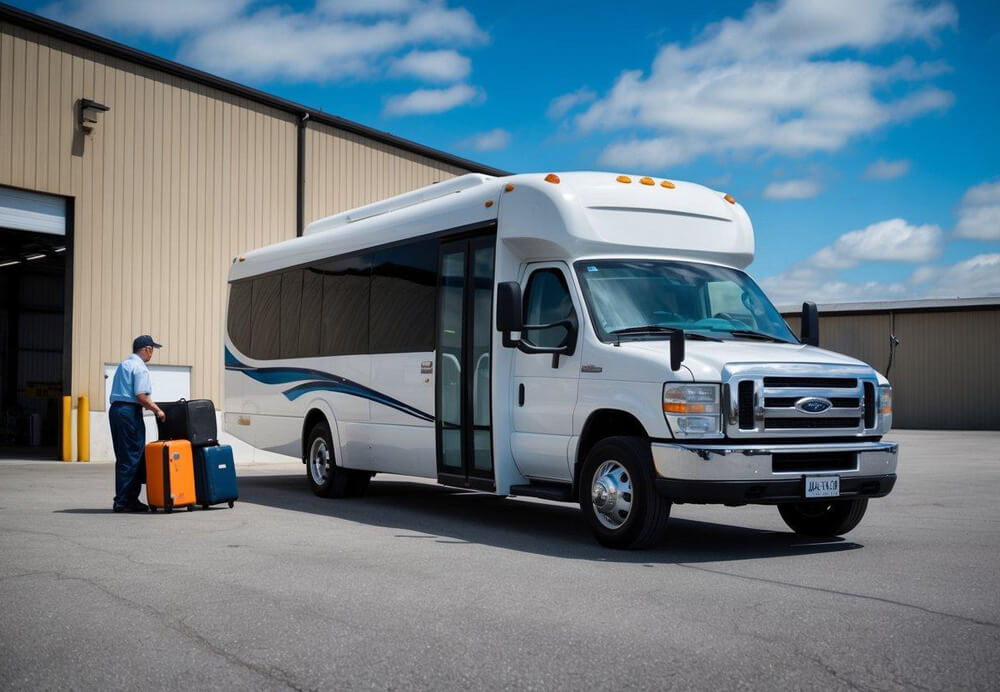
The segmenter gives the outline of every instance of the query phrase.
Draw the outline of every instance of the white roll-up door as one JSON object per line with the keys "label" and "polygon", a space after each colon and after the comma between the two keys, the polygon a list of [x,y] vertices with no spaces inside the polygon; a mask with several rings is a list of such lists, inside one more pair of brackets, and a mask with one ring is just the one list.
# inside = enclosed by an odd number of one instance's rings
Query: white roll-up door
{"label": "white roll-up door", "polygon": [[0,228],[38,232],[59,235],[66,235],[66,200],[61,197],[26,191],[0,186]]}

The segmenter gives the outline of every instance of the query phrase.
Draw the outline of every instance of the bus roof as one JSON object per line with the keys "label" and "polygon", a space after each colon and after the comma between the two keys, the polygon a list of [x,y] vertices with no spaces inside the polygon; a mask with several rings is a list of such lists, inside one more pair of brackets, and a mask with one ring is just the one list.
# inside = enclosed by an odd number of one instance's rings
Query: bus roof
{"label": "bus roof", "polygon": [[252,276],[333,256],[348,254],[446,230],[480,225],[501,219],[500,238],[523,257],[563,257],[567,259],[600,255],[652,255],[701,260],[744,268],[752,260],[754,248],[752,225],[743,207],[723,193],[694,183],[603,172],[573,172],[550,174],[524,174],[502,177],[468,174],[318,220],[308,226],[302,237],[254,250],[234,260],[229,280]]}

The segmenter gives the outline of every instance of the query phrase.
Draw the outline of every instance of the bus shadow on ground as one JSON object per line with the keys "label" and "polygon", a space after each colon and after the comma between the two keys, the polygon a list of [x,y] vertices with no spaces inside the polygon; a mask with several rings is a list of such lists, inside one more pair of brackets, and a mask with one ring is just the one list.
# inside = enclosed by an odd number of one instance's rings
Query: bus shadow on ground
{"label": "bus shadow on ground", "polygon": [[595,542],[577,506],[493,496],[459,489],[410,482],[373,480],[363,498],[329,499],[313,496],[301,475],[247,476],[240,478],[240,502],[333,517],[363,524],[398,529],[398,540],[433,540],[440,543],[474,543],[551,556],[628,563],[692,563],[741,560],[818,554],[859,549],[864,546],[841,538],[817,539],[780,532],[671,517],[666,539],[656,548],[639,551],[608,550]]}

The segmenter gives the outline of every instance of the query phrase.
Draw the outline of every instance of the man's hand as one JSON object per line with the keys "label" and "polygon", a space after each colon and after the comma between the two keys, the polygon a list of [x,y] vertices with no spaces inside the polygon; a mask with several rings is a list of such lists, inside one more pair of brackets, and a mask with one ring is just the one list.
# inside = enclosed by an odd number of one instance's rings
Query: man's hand
{"label": "man's hand", "polygon": [[157,410],[155,413],[156,418],[161,422],[165,422],[165,418],[166,418],[165,414],[163,410]]}

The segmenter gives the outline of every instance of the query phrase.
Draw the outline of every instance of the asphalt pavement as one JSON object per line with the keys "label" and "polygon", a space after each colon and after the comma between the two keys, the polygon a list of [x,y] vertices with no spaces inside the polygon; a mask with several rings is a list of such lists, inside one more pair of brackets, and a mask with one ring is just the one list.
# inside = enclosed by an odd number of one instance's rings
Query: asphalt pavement
{"label": "asphalt pavement", "polygon": [[1000,684],[1000,433],[901,431],[890,436],[902,443],[898,485],[889,497],[871,502],[862,524],[843,539],[817,540],[794,536],[771,507],[674,506],[667,542],[655,550],[616,553],[594,543],[576,507],[527,499],[501,499],[399,477],[377,476],[363,499],[323,500],[308,492],[301,463],[240,467],[241,498],[234,509],[133,515],[111,514],[112,464],[0,463],[0,688],[5,689],[461,689],[990,689]]}

